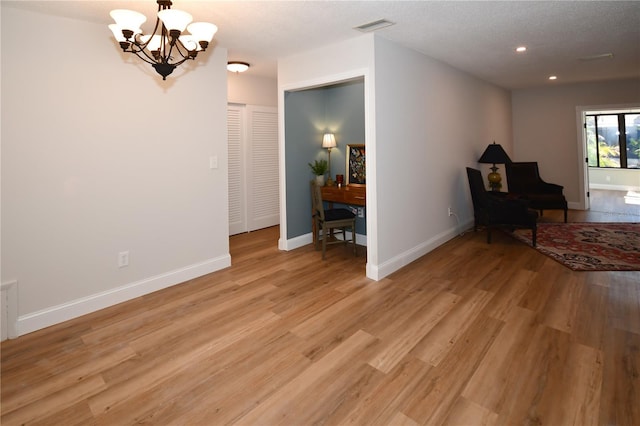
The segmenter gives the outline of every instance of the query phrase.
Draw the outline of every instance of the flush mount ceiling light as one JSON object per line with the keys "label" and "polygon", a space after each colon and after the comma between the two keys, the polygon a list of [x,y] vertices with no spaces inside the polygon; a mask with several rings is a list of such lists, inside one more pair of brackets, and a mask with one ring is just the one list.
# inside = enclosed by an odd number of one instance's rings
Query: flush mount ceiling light
{"label": "flush mount ceiling light", "polygon": [[[112,10],[110,14],[116,23],[108,25],[124,52],[132,53],[149,64],[165,79],[178,66],[190,59],[195,59],[199,51],[205,51],[217,31],[217,25],[205,22],[191,22],[193,18],[189,13],[175,9],[171,9],[172,1],[168,0],[157,0],[158,8],[155,26],[151,35],[145,35],[139,27],[148,19],[140,13],[131,10],[121,9]],[[184,35],[185,29],[191,33]]]}
{"label": "flush mount ceiling light", "polygon": [[233,72],[239,73],[247,71],[249,69],[250,65],[249,63],[237,61],[229,61],[227,65],[227,70]]}
{"label": "flush mount ceiling light", "polygon": [[354,27],[354,29],[363,32],[371,32],[394,25],[396,24],[383,18],[378,20],[367,23]]}
{"label": "flush mount ceiling light", "polygon": [[557,76],[553,75],[552,75],[547,78],[550,80],[557,80]]}
{"label": "flush mount ceiling light", "polygon": [[525,46],[520,46],[516,48],[515,51],[519,53],[525,52],[527,49],[527,47]]}

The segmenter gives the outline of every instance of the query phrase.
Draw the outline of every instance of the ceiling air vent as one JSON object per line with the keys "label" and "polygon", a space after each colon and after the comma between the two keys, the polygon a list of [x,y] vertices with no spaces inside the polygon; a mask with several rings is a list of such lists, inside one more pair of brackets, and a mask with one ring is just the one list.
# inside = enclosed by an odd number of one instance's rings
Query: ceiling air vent
{"label": "ceiling air vent", "polygon": [[581,61],[591,61],[605,59],[613,59],[613,53],[602,53],[604,54],[599,54],[581,57],[578,59]]}
{"label": "ceiling air vent", "polygon": [[379,30],[396,24],[385,19],[382,19],[374,21],[354,27],[354,29],[363,32],[371,32]]}

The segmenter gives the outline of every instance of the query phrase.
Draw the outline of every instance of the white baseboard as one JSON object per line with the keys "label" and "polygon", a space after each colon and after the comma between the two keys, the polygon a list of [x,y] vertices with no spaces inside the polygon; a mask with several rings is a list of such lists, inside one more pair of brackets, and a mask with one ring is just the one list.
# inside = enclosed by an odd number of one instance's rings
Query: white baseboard
{"label": "white baseboard", "polygon": [[455,227],[445,231],[414,247],[377,266],[367,263],[367,277],[378,281],[416,260],[448,241],[459,235],[464,231],[473,226],[473,220],[469,220]]}
{"label": "white baseboard", "polygon": [[152,277],[118,287],[110,290],[85,297],[56,306],[18,317],[17,328],[19,335],[23,335],[47,327],[136,298],[225,268],[231,266],[231,256],[227,254],[222,256]]}
{"label": "white baseboard", "polygon": [[285,239],[287,240],[279,239],[278,245],[279,250],[288,251],[293,250],[312,243],[313,242],[312,233],[308,233],[291,239]]}
{"label": "white baseboard", "polygon": [[18,327],[17,323],[18,317],[18,280],[13,280],[0,284],[0,302],[2,305],[0,308],[0,317],[2,332],[0,338],[2,341],[8,338],[10,339],[18,337]]}
{"label": "white baseboard", "polygon": [[[279,250],[288,251],[296,249],[304,246],[313,243],[313,237],[312,233],[308,233],[291,239],[283,240],[281,238],[278,242],[278,246]],[[356,244],[366,246],[367,244],[367,236],[360,234],[356,234]],[[351,232],[347,232],[347,238],[350,239],[351,237]]]}
{"label": "white baseboard", "polygon": [[640,191],[640,186],[620,185],[602,184],[590,183],[588,188],[595,189],[607,190],[628,191]]}
{"label": "white baseboard", "polygon": [[575,210],[584,210],[583,206],[578,202],[567,202],[568,209]]}

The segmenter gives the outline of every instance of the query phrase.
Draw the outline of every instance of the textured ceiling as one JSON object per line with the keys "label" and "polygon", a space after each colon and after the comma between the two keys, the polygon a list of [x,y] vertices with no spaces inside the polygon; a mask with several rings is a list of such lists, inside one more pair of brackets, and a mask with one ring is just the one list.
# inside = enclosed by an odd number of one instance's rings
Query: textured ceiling
{"label": "textured ceiling", "polygon": [[[174,0],[174,8],[186,10],[194,16],[194,20],[214,22],[219,28],[214,42],[228,49],[229,59],[251,62],[249,74],[276,77],[277,58],[361,35],[353,27],[380,19],[392,20],[396,25],[376,31],[378,35],[423,53],[504,88],[517,88],[588,81],[640,77],[640,1],[528,1],[522,2],[464,1],[213,1]],[[150,21],[156,10],[155,1],[3,1],[2,6],[16,7],[54,15],[100,23],[106,25],[112,22],[108,13],[113,8],[128,8],[144,13]],[[612,52],[613,58],[586,60],[579,59]],[[529,48],[525,54],[515,54],[514,48],[524,44]],[[555,83],[550,83],[546,78],[552,74],[559,76]]]}

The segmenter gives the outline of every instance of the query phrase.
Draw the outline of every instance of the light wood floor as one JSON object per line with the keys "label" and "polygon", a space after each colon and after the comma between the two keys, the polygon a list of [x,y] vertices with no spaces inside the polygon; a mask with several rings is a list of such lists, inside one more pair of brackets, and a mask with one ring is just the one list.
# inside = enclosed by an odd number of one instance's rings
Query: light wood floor
{"label": "light wood floor", "polygon": [[[640,425],[640,272],[573,272],[507,235],[496,231],[492,245],[486,244],[484,232],[467,232],[378,283],[365,278],[365,247],[355,260],[343,246],[331,246],[324,263],[310,245],[288,253],[276,250],[277,227],[231,238],[233,267],[1,344],[1,424],[122,425],[143,423],[159,425],[308,425],[312,424],[469,425],[491,424],[536,425]],[[599,220],[600,212],[571,212],[570,221]],[[560,221],[559,212],[545,212],[544,221]]]}

